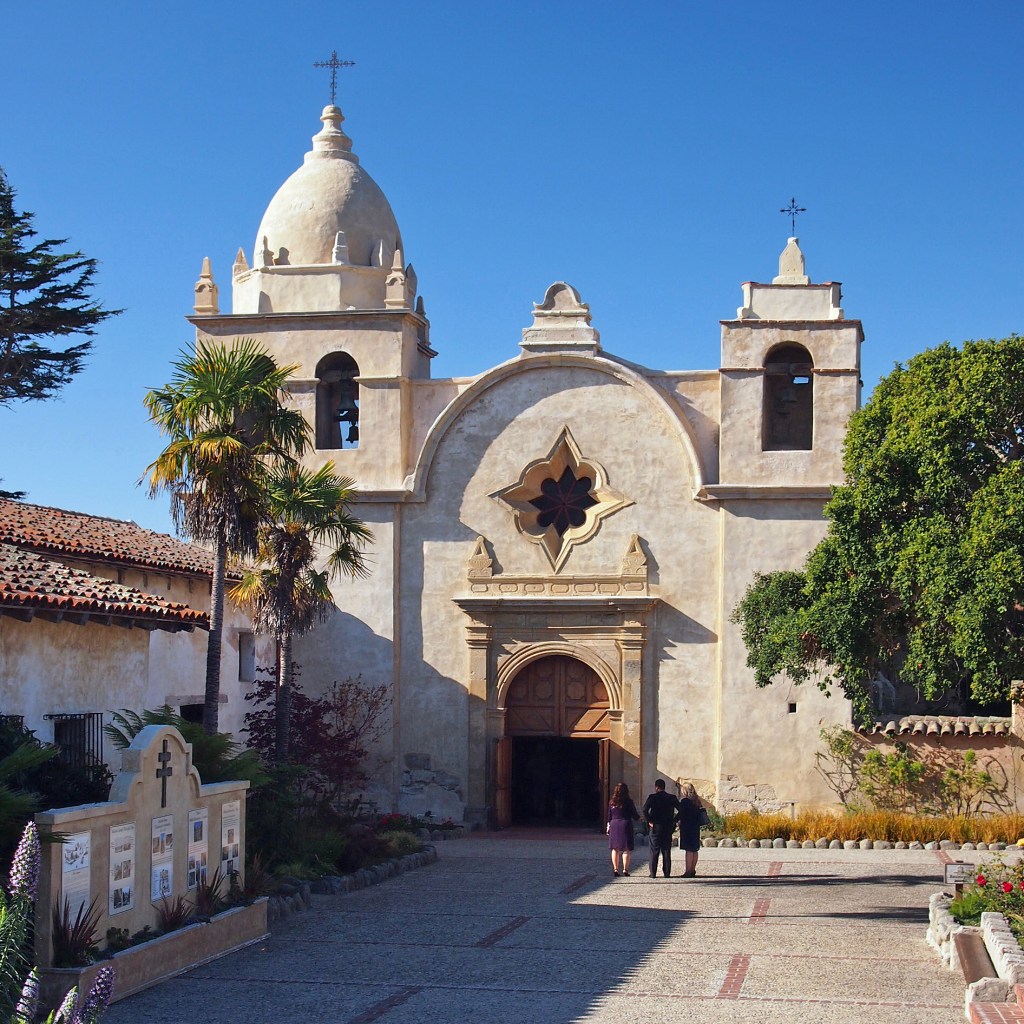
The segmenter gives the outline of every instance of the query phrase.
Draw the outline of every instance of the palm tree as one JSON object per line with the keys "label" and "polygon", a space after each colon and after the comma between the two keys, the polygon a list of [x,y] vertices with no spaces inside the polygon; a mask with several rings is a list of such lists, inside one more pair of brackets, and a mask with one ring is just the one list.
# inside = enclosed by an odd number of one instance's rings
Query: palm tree
{"label": "palm tree", "polygon": [[[278,640],[278,689],[275,713],[276,724],[275,751],[278,762],[285,762],[288,756],[293,637],[309,631],[317,620],[323,620],[334,606],[329,582],[340,573],[365,577],[367,569],[362,548],[373,537],[367,526],[350,512],[354,486],[352,479],[335,474],[332,462],[314,471],[294,464],[277,468],[268,479],[266,499],[267,518],[260,530],[257,568],[246,571],[241,581],[230,589],[231,599],[250,610],[256,630],[273,633]],[[326,549],[324,569],[314,567],[318,551]]]}
{"label": "palm tree", "polygon": [[293,462],[310,444],[309,428],[300,412],[284,407],[286,382],[295,367],[278,367],[272,357],[252,338],[230,343],[200,341],[175,363],[173,380],[165,387],[148,392],[144,400],[151,419],[171,441],[146,471],[151,497],[164,491],[170,494],[172,515],[177,529],[190,539],[212,543],[214,550],[203,728],[210,736],[218,731],[220,675],[225,575],[228,553],[243,556],[255,553],[264,501],[264,481],[272,464]]}

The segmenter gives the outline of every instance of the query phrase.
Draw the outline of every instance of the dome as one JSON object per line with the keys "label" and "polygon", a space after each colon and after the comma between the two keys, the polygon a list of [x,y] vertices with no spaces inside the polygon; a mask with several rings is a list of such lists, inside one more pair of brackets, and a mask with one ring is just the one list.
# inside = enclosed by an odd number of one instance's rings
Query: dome
{"label": "dome", "polygon": [[[305,155],[304,164],[287,179],[270,202],[258,230],[254,254],[254,266],[337,264],[390,267],[396,248],[402,248],[398,226],[388,200],[351,151],[351,141],[341,128],[343,116],[338,106],[328,105],[322,112],[323,129],[313,138],[313,150]],[[264,253],[267,248],[273,260]]]}

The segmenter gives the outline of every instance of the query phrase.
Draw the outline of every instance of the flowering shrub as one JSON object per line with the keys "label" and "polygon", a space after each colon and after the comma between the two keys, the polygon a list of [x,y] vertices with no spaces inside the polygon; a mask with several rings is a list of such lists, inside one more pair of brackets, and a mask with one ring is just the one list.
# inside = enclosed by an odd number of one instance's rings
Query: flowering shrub
{"label": "flowering shrub", "polygon": [[[38,1008],[39,992],[38,971],[32,967],[22,984],[21,978],[27,966],[24,956],[25,942],[37,890],[40,860],[39,838],[34,822],[28,822],[14,858],[7,895],[0,890],[0,1010],[0,1018],[16,1024],[32,1024]],[[99,970],[92,989],[82,999],[75,988],[71,989],[58,1009],[49,1015],[45,1024],[95,1024],[110,1001],[114,982],[114,968],[105,966]]]}
{"label": "flowering shrub", "polygon": [[422,828],[427,827],[426,822],[411,815],[393,813],[385,815],[378,820],[376,827],[377,832],[415,832]]}
{"label": "flowering shrub", "polygon": [[977,925],[983,912],[995,912],[1003,914],[1012,930],[1019,940],[1024,936],[1024,863],[1020,862],[1009,864],[998,858],[980,866],[974,883],[964,888],[963,895],[952,902],[950,908],[951,915],[962,924]]}

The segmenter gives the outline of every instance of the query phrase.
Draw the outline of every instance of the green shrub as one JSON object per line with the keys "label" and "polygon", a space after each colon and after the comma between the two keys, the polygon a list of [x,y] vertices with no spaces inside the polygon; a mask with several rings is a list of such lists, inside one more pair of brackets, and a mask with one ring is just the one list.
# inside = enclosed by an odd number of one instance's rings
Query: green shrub
{"label": "green shrub", "polygon": [[396,858],[418,852],[422,849],[422,843],[416,836],[408,832],[390,832],[379,837],[387,858]]}

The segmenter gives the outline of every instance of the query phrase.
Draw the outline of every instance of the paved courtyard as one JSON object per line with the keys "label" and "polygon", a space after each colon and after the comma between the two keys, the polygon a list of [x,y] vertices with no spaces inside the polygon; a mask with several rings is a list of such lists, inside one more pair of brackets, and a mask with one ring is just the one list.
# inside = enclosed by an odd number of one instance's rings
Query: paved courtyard
{"label": "paved courtyard", "polygon": [[316,897],[312,912],[294,916],[270,939],[114,1005],[104,1019],[109,1024],[154,1020],[166,1024],[257,1024],[299,1021],[402,1024],[430,1022],[653,1022],[872,1022],[876,1024],[958,1024],[963,1021],[963,981],[942,966],[924,940],[928,896],[941,887],[943,854],[937,852],[715,849],[702,851],[698,879],[650,879],[641,854],[630,878],[612,878],[604,836],[514,832],[478,835],[439,845],[440,862],[350,895]]}

